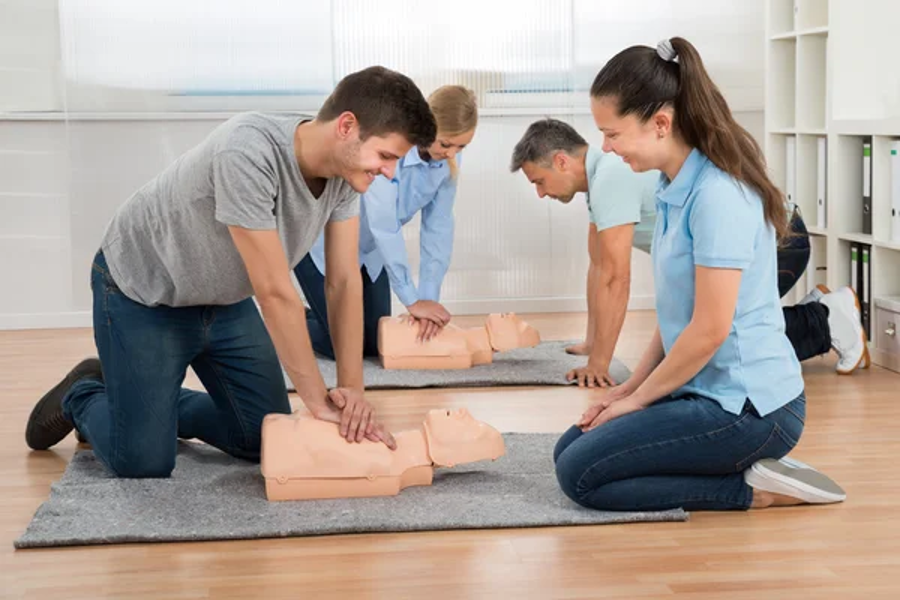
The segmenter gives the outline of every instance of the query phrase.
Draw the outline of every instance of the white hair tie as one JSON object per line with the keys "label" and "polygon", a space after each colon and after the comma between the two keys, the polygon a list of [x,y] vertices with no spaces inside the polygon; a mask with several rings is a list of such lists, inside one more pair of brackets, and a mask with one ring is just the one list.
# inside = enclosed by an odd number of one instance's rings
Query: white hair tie
{"label": "white hair tie", "polygon": [[664,39],[659,42],[657,46],[656,51],[659,57],[668,62],[673,62],[677,61],[677,53],[672,44],[670,39]]}

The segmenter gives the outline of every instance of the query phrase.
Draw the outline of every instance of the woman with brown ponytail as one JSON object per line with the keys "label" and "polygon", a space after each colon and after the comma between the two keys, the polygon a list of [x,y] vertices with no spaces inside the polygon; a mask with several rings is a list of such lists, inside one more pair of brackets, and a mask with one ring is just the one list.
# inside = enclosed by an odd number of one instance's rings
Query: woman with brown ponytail
{"label": "woman with brown ponytail", "polygon": [[657,196],[657,219],[652,245],[658,327],[632,378],[612,390],[560,439],[554,454],[559,482],[566,495],[584,506],[608,510],[649,510],[682,507],[687,510],[741,510],[771,506],[842,501],[846,496],[839,486],[807,465],[786,457],[803,433],[806,401],[799,362],[788,340],[779,299],[776,252],[779,238],[787,233],[789,224],[783,196],[767,177],[764,159],[754,139],[735,121],[724,98],[710,78],[695,47],[677,36],[654,47],[634,46],[619,53],[599,72],[591,88],[592,115],[604,138],[604,151],[617,153],[636,173],[656,169],[661,172]]}

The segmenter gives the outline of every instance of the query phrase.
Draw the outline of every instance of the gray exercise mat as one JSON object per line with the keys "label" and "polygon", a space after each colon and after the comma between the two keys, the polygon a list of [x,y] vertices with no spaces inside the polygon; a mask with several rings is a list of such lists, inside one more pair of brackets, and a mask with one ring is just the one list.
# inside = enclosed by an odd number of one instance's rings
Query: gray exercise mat
{"label": "gray exercise mat", "polygon": [[[469,369],[447,370],[386,370],[377,358],[367,358],[364,362],[364,381],[367,389],[388,389],[442,387],[464,387],[573,385],[564,378],[569,370],[587,365],[587,357],[567,354],[564,348],[576,342],[543,342],[534,348],[523,348],[494,354],[493,364],[476,366]],[[327,387],[336,387],[336,362],[320,357],[318,363]],[[616,382],[622,382],[630,376],[629,368],[614,358],[609,372]],[[294,387],[285,373],[285,382],[290,391]]]}
{"label": "gray exercise mat", "polygon": [[52,486],[49,499],[39,508],[24,534],[14,542],[17,548],[128,543],[270,538],[350,533],[524,527],[686,520],[688,515],[680,509],[660,512],[608,512],[586,509],[572,502],[560,491],[553,470],[552,451],[559,434],[514,434],[504,434],[507,453],[501,459],[436,470],[432,486],[407,488],[394,497],[282,502],[267,502],[259,465],[236,459],[201,443],[181,442],[176,468],[171,479],[118,479],[110,477],[89,449],[77,452],[60,481]]}

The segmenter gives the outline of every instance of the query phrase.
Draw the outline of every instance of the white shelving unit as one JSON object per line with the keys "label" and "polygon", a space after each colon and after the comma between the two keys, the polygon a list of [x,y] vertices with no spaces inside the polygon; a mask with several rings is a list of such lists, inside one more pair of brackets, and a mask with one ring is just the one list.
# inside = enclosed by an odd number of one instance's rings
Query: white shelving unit
{"label": "white shelving unit", "polygon": [[[866,61],[865,46],[871,43],[871,23],[896,20],[900,14],[896,0],[766,0],[766,93],[765,152],[773,181],[787,194],[788,146],[794,147],[794,196],[810,231],[813,255],[805,280],[801,280],[786,302],[796,302],[819,282],[833,289],[851,283],[850,248],[853,242],[871,245],[871,298],[900,296],[900,243],[891,242],[890,141],[900,139],[900,113],[891,107],[877,111],[871,110],[872,102],[862,103],[852,119],[834,119],[834,90],[842,85],[842,114],[848,114],[846,88],[852,82],[835,79],[855,72],[853,60]],[[817,139],[825,138],[827,151],[825,228],[817,226]],[[871,142],[871,200],[872,222],[871,233],[863,233],[863,142]],[[874,363],[900,372],[900,360],[869,343]],[[880,77],[887,78],[887,85],[879,82],[881,89],[900,88],[900,70],[882,68]],[[876,337],[873,301],[872,308],[872,338]],[[842,61],[839,73],[834,66],[836,56]],[[867,90],[858,90],[859,96],[864,98]],[[895,38],[874,45],[890,44]]]}

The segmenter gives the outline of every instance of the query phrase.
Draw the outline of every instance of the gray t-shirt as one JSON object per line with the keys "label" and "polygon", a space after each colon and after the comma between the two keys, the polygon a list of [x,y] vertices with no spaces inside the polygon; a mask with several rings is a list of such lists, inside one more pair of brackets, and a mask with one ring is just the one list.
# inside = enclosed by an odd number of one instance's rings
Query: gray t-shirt
{"label": "gray t-shirt", "polygon": [[330,178],[320,198],[314,198],[299,171],[293,143],[296,126],[308,117],[297,115],[274,115],[243,112],[216,128],[202,143],[187,152],[138,191],[117,211],[107,229],[101,246],[113,278],[126,296],[144,305],[188,306],[233,304],[254,295],[244,263],[226,227],[230,225],[255,230],[277,230],[291,268],[304,257],[328,221],[346,220],[359,214],[358,195],[343,178]]}

